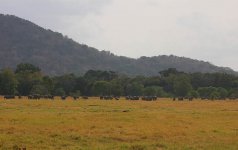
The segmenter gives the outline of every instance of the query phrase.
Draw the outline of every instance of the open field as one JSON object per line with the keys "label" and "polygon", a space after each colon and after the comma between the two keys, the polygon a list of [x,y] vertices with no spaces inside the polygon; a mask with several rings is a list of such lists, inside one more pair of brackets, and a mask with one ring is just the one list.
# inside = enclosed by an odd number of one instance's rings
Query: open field
{"label": "open field", "polygon": [[165,99],[152,102],[140,101],[128,101],[124,100],[114,101],[101,101],[97,99],[83,100],[74,101],[70,100],[65,101],[57,100],[52,101],[48,100],[33,101],[25,100],[6,100],[0,99],[0,149],[13,149],[14,146],[25,147],[30,150],[39,149],[49,149],[76,150],[80,149],[93,150],[125,150],[150,150],[183,149],[236,150],[238,149],[238,101],[203,101],[199,100],[191,101],[175,101]]}

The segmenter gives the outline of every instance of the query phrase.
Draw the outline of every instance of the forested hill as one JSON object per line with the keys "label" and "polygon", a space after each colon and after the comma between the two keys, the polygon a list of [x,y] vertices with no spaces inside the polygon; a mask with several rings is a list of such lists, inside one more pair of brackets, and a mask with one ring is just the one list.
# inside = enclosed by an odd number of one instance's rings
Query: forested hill
{"label": "forested hill", "polygon": [[31,63],[40,67],[45,74],[52,75],[60,75],[68,73],[82,74],[89,70],[109,70],[130,75],[157,75],[158,72],[169,68],[175,68],[180,71],[189,72],[215,72],[236,73],[232,69],[219,67],[213,65],[207,62],[200,61],[187,58],[171,56],[142,57],[138,59],[134,59],[126,57],[118,56],[106,51],[100,51],[94,48],[80,44],[66,37],[59,33],[44,29],[45,28],[40,27],[33,23],[17,17],[9,15],[0,15],[0,69],[8,67],[15,68],[18,63]]}

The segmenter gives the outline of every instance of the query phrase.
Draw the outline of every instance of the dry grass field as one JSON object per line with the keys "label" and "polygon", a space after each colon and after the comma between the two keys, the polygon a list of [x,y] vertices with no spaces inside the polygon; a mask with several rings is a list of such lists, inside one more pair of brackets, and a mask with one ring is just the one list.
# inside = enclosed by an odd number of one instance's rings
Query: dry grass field
{"label": "dry grass field", "polygon": [[53,101],[47,100],[34,101],[26,100],[0,100],[0,149],[3,150],[13,149],[13,147],[25,147],[29,150],[45,150],[50,149],[54,150],[58,149],[67,150],[154,150],[172,150],[176,149],[181,150],[205,149],[214,150],[238,150],[238,101],[207,101],[195,100],[191,102],[187,101],[174,101],[167,99],[160,100],[152,102],[140,101],[128,101],[124,100],[114,101],[101,101],[95,98],[88,100],[80,100],[76,101],[70,100],[62,101],[58,99]]}

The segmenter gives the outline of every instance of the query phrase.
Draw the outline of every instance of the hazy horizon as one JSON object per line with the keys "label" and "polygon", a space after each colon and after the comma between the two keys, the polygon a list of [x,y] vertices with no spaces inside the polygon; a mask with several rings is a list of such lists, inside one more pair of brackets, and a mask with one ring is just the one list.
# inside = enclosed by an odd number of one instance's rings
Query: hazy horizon
{"label": "hazy horizon", "polygon": [[136,0],[132,1],[118,0],[103,0],[99,1],[91,0],[46,0],[38,1],[24,0],[20,1],[14,0],[0,0],[0,13],[14,15],[33,22],[45,28],[62,33],[67,36],[80,43],[86,44],[97,49],[109,51],[117,55],[137,58],[144,56],[173,55],[187,57],[195,59],[207,61],[218,66],[229,67],[238,71],[238,64],[236,60],[238,45],[238,14],[236,8],[238,1],[232,0],[228,2],[224,0],[202,0],[198,1],[184,0],[179,1],[173,0]]}

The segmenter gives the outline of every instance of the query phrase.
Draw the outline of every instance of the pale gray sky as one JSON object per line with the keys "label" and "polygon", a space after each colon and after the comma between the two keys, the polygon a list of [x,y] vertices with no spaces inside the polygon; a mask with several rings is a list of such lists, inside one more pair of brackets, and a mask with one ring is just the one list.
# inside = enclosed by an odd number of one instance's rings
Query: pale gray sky
{"label": "pale gray sky", "polygon": [[208,61],[216,65],[223,66],[228,66],[238,71],[238,43],[238,0],[42,0],[38,1],[30,0],[0,0],[0,13],[15,15],[31,21],[39,25],[62,33],[72,38],[76,41],[92,46],[101,50],[108,50],[118,55],[128,56],[136,58],[141,56],[168,55],[172,54],[182,56]]}

